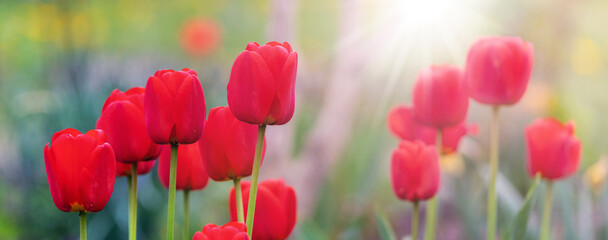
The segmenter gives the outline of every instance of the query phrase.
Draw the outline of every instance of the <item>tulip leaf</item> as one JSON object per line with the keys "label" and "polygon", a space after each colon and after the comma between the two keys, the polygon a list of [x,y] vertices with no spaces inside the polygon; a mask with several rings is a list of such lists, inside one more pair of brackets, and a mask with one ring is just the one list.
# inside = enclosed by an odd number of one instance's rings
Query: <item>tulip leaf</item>
{"label": "tulip leaf", "polygon": [[540,181],[540,174],[537,174],[534,180],[527,193],[524,201],[521,207],[518,211],[513,220],[511,224],[511,227],[506,229],[505,233],[503,233],[504,239],[523,239],[525,235],[528,221],[531,209],[534,204],[536,197],[536,191],[538,184]]}
{"label": "tulip leaf", "polygon": [[379,235],[381,240],[396,240],[396,237],[393,229],[388,220],[388,218],[384,212],[379,208],[377,208],[376,211],[376,216],[378,228]]}

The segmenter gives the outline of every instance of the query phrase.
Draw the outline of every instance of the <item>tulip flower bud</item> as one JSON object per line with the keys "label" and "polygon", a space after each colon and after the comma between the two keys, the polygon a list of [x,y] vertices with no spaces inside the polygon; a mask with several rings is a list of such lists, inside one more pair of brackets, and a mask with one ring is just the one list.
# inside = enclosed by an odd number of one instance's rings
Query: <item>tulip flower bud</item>
{"label": "tulip flower bud", "polygon": [[[404,105],[400,105],[392,108],[389,113],[387,120],[387,124],[391,133],[402,140],[413,141],[418,140],[422,141],[428,145],[435,145],[436,143],[437,130],[419,123],[417,119],[413,115],[411,107]],[[441,129],[442,133],[442,154],[450,154],[456,152],[461,138],[466,135],[475,135],[476,125],[466,125],[464,120],[455,126]]]}
{"label": "tulip flower bud", "polygon": [[270,42],[262,46],[253,42],[248,44],[246,49],[236,59],[232,67],[230,78],[227,88],[227,97],[230,108],[237,119],[251,124],[264,125],[281,125],[286,123],[292,118],[294,111],[295,85],[298,55],[292,49],[289,43]]}
{"label": "tulip flower bud", "polygon": [[[133,164],[127,163],[117,162],[116,167],[116,177],[129,176],[131,175],[132,165]],[[137,162],[137,175],[143,175],[148,173],[154,166],[156,162],[157,161],[153,160],[151,161],[145,161]]]}
{"label": "tulip flower bud", "polygon": [[[203,160],[201,156],[198,143],[194,143],[194,144],[180,145],[178,149],[177,157],[176,188],[178,190],[199,190],[204,188],[208,182],[208,177],[203,164]],[[159,178],[164,187],[168,188],[169,183],[171,152],[170,146],[163,144],[159,158],[158,173]]]}
{"label": "tulip flower bud", "polygon": [[[252,239],[261,240],[282,240],[287,238],[290,234],[295,225],[296,219],[296,197],[295,192],[292,187],[286,185],[282,178],[281,179],[266,180],[259,183],[256,204],[256,208],[253,228]],[[237,221],[236,200],[234,188],[232,188],[229,198],[229,204],[231,219],[233,221]],[[250,181],[244,181],[241,185],[243,196],[243,206],[245,213],[247,217],[247,207],[249,199],[250,185]]]}
{"label": "tulip flower bud", "polygon": [[[217,107],[210,110],[208,119],[205,124],[205,128],[201,140],[199,141],[201,153],[203,157],[205,168],[210,178],[216,181],[222,181],[250,176],[252,172],[258,129],[256,125],[246,123],[238,120],[234,116],[231,112],[229,107]],[[262,153],[262,164],[266,146],[264,141]]]}
{"label": "tulip flower bud", "polygon": [[409,142],[411,141],[402,141],[393,153],[391,163],[391,177],[393,189],[397,197],[403,200],[413,201],[420,201],[432,198],[439,191],[440,181],[439,156],[436,147],[424,144],[422,141]]}
{"label": "tulip flower bud", "polygon": [[522,41],[519,37],[486,37],[480,39],[472,45],[468,53],[465,77],[465,80],[469,94],[472,98],[481,103],[492,105],[510,105],[519,101],[525,92],[528,84],[532,69],[534,60],[534,49],[531,43]]}
{"label": "tulip flower bud", "polygon": [[573,122],[569,122],[564,125],[554,118],[545,118],[543,119],[538,119],[526,127],[525,132],[526,142],[528,149],[528,172],[531,177],[535,177],[536,173],[540,173],[542,178],[552,180],[556,180],[567,177],[576,172],[579,165],[581,154],[581,142],[574,135],[575,126]]}
{"label": "tulip flower bud", "polygon": [[208,224],[203,227],[202,231],[196,232],[194,236],[193,235],[193,240],[248,240],[250,239],[247,234],[247,228],[245,224],[238,222],[230,222],[220,227],[214,224]]}
{"label": "tulip flower bud", "polygon": [[44,152],[45,164],[50,191],[54,202],[58,209],[65,212],[97,212],[103,209],[113,193],[116,170],[115,154],[110,144],[106,142],[105,133],[101,130],[90,130],[85,135],[74,129],[68,128],[54,134],[50,143],[46,144]]}
{"label": "tulip flower bud", "polygon": [[419,74],[413,89],[412,98],[413,102],[412,107],[415,116],[421,123],[434,128],[441,128],[454,126],[464,121],[468,107],[469,97],[466,92],[463,80],[463,73],[459,68],[448,65],[435,65],[423,70]]}
{"label": "tulip flower bud", "polygon": [[103,130],[106,134],[107,140],[112,146],[116,155],[116,160],[120,162],[131,163],[142,161],[152,160],[158,157],[160,150],[159,146],[152,141],[149,136],[145,127],[144,106],[144,95],[145,89],[140,87],[134,87],[123,93],[117,89],[113,91],[104,104],[101,115],[97,122],[96,127]]}
{"label": "tulip flower bud", "polygon": [[181,71],[167,70],[160,70],[156,72],[154,76],[150,76],[146,86],[144,107],[145,119],[145,123],[149,136],[155,143],[162,144],[191,144],[198,141],[202,133],[205,119],[206,111],[203,89],[195,71],[185,68]]}

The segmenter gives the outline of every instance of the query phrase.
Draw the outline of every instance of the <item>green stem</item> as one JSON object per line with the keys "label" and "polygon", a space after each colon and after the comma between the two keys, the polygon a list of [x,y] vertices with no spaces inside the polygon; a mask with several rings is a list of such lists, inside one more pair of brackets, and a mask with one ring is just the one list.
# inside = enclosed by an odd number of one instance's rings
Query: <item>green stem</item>
{"label": "green stem", "polygon": [[129,177],[128,175],[129,187],[129,240],[136,240],[137,224],[137,162],[134,163],[132,163],[131,171],[131,175]]}
{"label": "green stem", "polygon": [[253,169],[252,174],[252,178],[250,190],[246,221],[247,231],[249,236],[252,236],[253,225],[255,213],[255,209],[257,193],[257,188],[259,173],[261,162],[261,157],[265,133],[266,125],[260,125],[258,128],[258,133],[255,153]]}
{"label": "green stem", "polygon": [[499,106],[494,106],[490,132],[490,158],[491,172],[489,186],[488,204],[487,205],[488,209],[487,232],[487,240],[495,240],[496,217],[497,205],[496,192],[496,188],[495,184],[498,171],[499,155]]}
{"label": "green stem", "polygon": [[243,201],[242,196],[240,178],[237,178],[233,180],[234,184],[235,191],[236,205],[238,222],[244,223]]}
{"label": "green stem", "polygon": [[418,231],[419,213],[419,203],[418,201],[414,201],[413,204],[412,227],[411,231],[413,240],[417,240],[418,238]]}
{"label": "green stem", "polygon": [[177,158],[178,156],[178,144],[171,144],[171,155],[170,170],[169,189],[168,204],[167,225],[167,229],[166,240],[173,240],[174,227],[175,207],[176,183]]}
{"label": "green stem", "polygon": [[190,235],[189,230],[190,221],[189,212],[189,190],[184,190],[184,239],[188,240]]}
{"label": "green stem", "polygon": [[86,212],[82,211],[79,213],[80,219],[80,239],[82,240],[86,240],[87,238],[86,220]]}
{"label": "green stem", "polygon": [[551,213],[552,200],[553,190],[553,181],[548,180],[550,181],[547,181],[547,185],[544,202],[543,211],[542,223],[540,239],[542,240],[546,240],[550,238]]}
{"label": "green stem", "polygon": [[[438,196],[435,196],[427,202],[427,207],[425,223],[425,231],[424,240],[434,240],[435,238],[436,221],[438,208]],[[442,129],[437,129],[436,141],[436,145],[439,156],[441,161],[442,151]]]}

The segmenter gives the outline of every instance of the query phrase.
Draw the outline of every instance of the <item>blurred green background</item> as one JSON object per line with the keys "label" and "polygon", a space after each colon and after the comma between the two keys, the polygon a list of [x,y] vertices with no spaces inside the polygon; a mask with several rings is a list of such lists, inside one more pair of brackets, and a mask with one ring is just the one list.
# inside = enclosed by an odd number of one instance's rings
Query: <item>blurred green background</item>
{"label": "blurred green background", "polygon": [[[399,237],[409,234],[411,204],[399,201],[392,193],[389,177],[389,157],[398,142],[387,130],[385,120],[389,108],[396,104],[409,102],[412,83],[419,70],[433,63],[449,63],[463,66],[468,48],[478,37],[488,35],[516,35],[535,46],[535,66],[527,93],[519,103],[502,111],[499,192],[499,229],[507,223],[518,209],[531,182],[526,172],[523,128],[535,118],[548,116],[577,121],[577,135],[583,143],[583,158],[578,174],[556,184],[553,229],[554,239],[608,239],[608,206],[604,183],[607,171],[608,92],[608,1],[542,0],[538,1],[428,0],[358,0],[174,1],[114,0],[68,1],[2,0],[0,4],[0,239],[76,239],[79,235],[77,213],[63,213],[55,208],[48,188],[42,150],[54,132],[70,127],[85,131],[94,127],[106,97],[116,88],[123,90],[136,86],[144,86],[147,78],[159,69],[188,67],[197,71],[206,95],[207,109],[226,104],[225,93],[232,62],[248,42],[289,41],[299,54],[295,116],[287,125],[269,127],[267,153],[261,173],[263,179],[282,177],[295,188],[298,196],[298,221],[290,239],[379,239],[376,215],[385,214]],[[471,101],[468,121],[479,125],[479,134],[462,139],[460,153],[444,160],[437,239],[484,239],[489,108]],[[138,235],[140,239],[160,239],[164,236],[167,192],[159,182],[155,169],[139,179],[139,204]],[[113,195],[103,212],[89,214],[89,239],[127,239],[127,179],[117,179]],[[225,224],[229,219],[227,201],[230,182],[210,182],[208,187],[191,195],[191,231],[197,231],[206,223]],[[193,54],[181,46],[185,22],[202,17],[219,25],[218,41],[207,54]],[[536,239],[540,206],[535,204],[530,220],[527,238]],[[181,208],[177,206],[176,237],[181,238]],[[177,204],[183,200],[178,192]]]}

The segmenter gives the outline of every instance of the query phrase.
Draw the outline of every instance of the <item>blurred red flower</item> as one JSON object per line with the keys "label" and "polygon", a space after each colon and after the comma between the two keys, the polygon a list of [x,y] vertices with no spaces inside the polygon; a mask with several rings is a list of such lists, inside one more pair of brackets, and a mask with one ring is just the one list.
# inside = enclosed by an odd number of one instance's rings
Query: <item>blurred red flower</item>
{"label": "blurred red flower", "polygon": [[194,18],[186,21],[183,26],[180,33],[180,43],[183,49],[189,54],[195,56],[204,56],[216,50],[219,46],[221,39],[221,27],[214,19],[208,18]]}
{"label": "blurred red flower", "polygon": [[[256,204],[256,208],[253,226],[252,239],[261,240],[282,240],[287,238],[290,234],[295,225],[296,219],[296,197],[295,192],[291,186],[286,185],[283,179],[272,179],[263,181],[259,183]],[[250,185],[250,181],[244,181],[241,186],[243,199],[243,205],[245,217],[247,217],[247,207],[249,199]],[[237,221],[236,200],[234,186],[231,190],[229,198],[231,221]]]}
{"label": "blurred red flower", "polygon": [[528,149],[528,174],[533,177],[539,172],[544,179],[555,180],[567,177],[576,172],[579,165],[581,154],[581,142],[574,135],[575,126],[573,122],[569,122],[564,125],[554,118],[546,118],[542,119],[538,119],[526,127],[525,132],[526,141]]}
{"label": "blurred red flower", "polygon": [[50,143],[46,144],[44,152],[45,164],[50,191],[54,202],[57,208],[65,212],[96,212],[102,210],[110,198],[114,188],[116,165],[115,154],[110,144],[106,142],[106,138],[103,130],[91,130],[84,134],[75,129],[68,128],[54,134]]}
{"label": "blurred red flower", "polygon": [[434,65],[430,67],[422,70],[419,74],[413,89],[412,98],[412,109],[417,119],[423,124],[436,128],[441,128],[454,126],[464,121],[468,109],[469,101],[469,97],[466,91],[463,80],[463,73],[459,68],[449,65]]}
{"label": "blurred red flower", "polygon": [[[411,141],[420,140],[429,145],[435,145],[436,143],[437,130],[419,123],[417,119],[415,119],[410,106],[404,105],[399,105],[392,108],[389,113],[387,119],[387,124],[391,133],[403,140]],[[442,154],[448,154],[456,152],[461,138],[468,134],[473,135],[477,134],[477,127],[475,124],[467,125],[466,125],[464,120],[455,126],[451,127],[442,128]]]}
{"label": "blurred red flower", "polygon": [[420,141],[410,142],[412,141],[404,141],[399,144],[398,148],[393,151],[391,162],[391,177],[393,189],[397,197],[403,200],[416,201],[426,200],[432,198],[438,192],[440,185],[439,155],[434,146],[427,145]]}
{"label": "blurred red flower", "polygon": [[237,119],[251,124],[264,125],[281,125],[286,123],[292,118],[294,111],[295,83],[296,77],[298,56],[287,42],[282,43],[270,42],[261,46],[257,43],[251,42],[247,46],[245,51],[238,55],[232,67],[230,78],[227,88],[227,97],[230,108]]}
{"label": "blurred red flower", "polygon": [[485,37],[480,39],[472,45],[468,53],[465,79],[469,94],[472,98],[481,103],[492,105],[508,105],[516,103],[522,97],[526,90],[532,70],[534,59],[534,50],[532,44],[524,41],[518,37]]}

